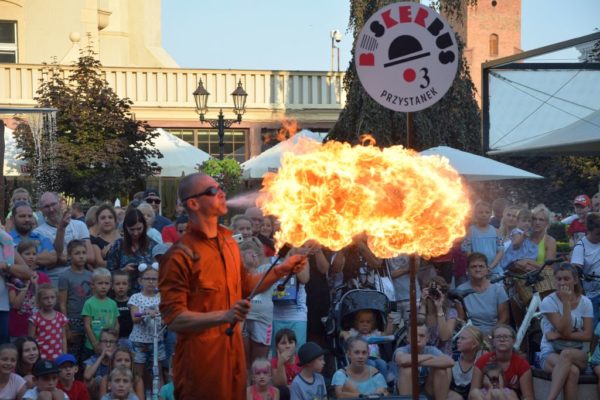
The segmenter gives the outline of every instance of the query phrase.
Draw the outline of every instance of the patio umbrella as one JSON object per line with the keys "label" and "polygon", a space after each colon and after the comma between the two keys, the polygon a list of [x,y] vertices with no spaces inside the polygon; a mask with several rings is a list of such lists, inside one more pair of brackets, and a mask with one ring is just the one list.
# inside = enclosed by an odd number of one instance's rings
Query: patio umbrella
{"label": "patio umbrella", "polygon": [[281,158],[284,153],[290,151],[295,151],[293,148],[301,138],[303,138],[321,143],[325,134],[320,134],[307,130],[303,130],[288,139],[279,143],[255,157],[241,164],[243,171],[243,179],[260,179],[268,172],[277,172],[281,164]]}
{"label": "patio umbrella", "polygon": [[454,169],[467,180],[472,181],[487,181],[513,179],[542,179],[543,177],[515,167],[481,156],[445,146],[439,146],[422,151],[420,154],[424,156],[441,156],[447,158]]}
{"label": "patio umbrella", "polygon": [[161,171],[158,177],[179,177],[197,172],[196,166],[209,159],[210,155],[161,128],[155,129],[160,135],[154,141],[154,147],[162,152],[163,158],[150,158],[148,161],[155,162],[161,167]]}
{"label": "patio umbrella", "polygon": [[4,137],[5,141],[4,166],[4,176],[16,176],[29,175],[28,161],[22,159],[18,159],[17,156],[21,151],[17,146],[16,140],[11,129],[7,127],[5,127]]}

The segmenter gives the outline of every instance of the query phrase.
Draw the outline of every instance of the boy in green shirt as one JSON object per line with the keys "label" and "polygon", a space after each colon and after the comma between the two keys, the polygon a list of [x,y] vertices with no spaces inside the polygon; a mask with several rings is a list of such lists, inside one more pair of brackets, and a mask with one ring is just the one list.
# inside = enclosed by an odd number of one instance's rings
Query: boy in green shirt
{"label": "boy in green shirt", "polygon": [[118,320],[119,312],[116,302],[107,296],[111,287],[112,279],[110,271],[105,268],[97,268],[92,275],[92,289],[93,295],[85,302],[82,313],[86,338],[85,347],[89,355],[95,354],[99,354],[99,344],[100,332],[105,328],[119,330]]}

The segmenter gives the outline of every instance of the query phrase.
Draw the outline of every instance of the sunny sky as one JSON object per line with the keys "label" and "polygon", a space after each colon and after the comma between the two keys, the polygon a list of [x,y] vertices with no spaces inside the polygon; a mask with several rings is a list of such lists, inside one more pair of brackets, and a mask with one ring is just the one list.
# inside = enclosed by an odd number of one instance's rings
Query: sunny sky
{"label": "sunny sky", "polygon": [[[314,70],[329,70],[331,63],[331,44],[330,31],[338,29],[344,35],[340,43],[341,70],[345,70],[350,59],[351,35],[347,30],[350,0],[254,0],[202,0],[198,1],[162,0],[162,21],[163,45],[180,66],[192,68]],[[600,0],[522,0],[522,49],[528,50],[592,33],[596,27],[600,30]],[[498,0],[499,3],[515,0]]]}

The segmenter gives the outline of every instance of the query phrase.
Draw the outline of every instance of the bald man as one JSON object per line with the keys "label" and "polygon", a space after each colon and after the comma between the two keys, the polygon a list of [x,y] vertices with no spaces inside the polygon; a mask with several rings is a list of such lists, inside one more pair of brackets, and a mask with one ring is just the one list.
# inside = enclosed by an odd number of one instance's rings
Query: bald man
{"label": "bald man", "polygon": [[[218,218],[227,213],[226,195],[214,179],[204,174],[187,175],[181,182],[178,194],[190,218],[186,232],[161,260],[159,272],[159,285],[161,296],[160,308],[163,319],[171,330],[178,333],[175,355],[173,360],[175,396],[178,400],[201,399],[245,399],[246,367],[243,342],[239,323],[235,328],[232,336],[227,336],[226,331],[230,324],[243,321],[250,308],[250,302],[245,299],[259,280],[260,275],[248,275],[242,264],[239,249],[229,230],[218,225]],[[269,274],[259,289],[264,291],[290,272],[301,272],[306,266],[306,256],[294,255],[289,257]]]}

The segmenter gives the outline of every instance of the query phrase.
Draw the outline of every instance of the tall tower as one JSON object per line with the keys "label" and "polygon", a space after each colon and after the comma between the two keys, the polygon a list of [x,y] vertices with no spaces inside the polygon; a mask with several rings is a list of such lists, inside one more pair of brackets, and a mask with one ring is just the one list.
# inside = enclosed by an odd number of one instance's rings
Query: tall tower
{"label": "tall tower", "polygon": [[469,65],[472,79],[477,90],[476,99],[481,106],[481,64],[485,62],[515,54],[521,52],[521,0],[479,0],[476,7],[466,7],[465,16],[460,24],[452,23],[455,28],[465,42],[464,55]]}

